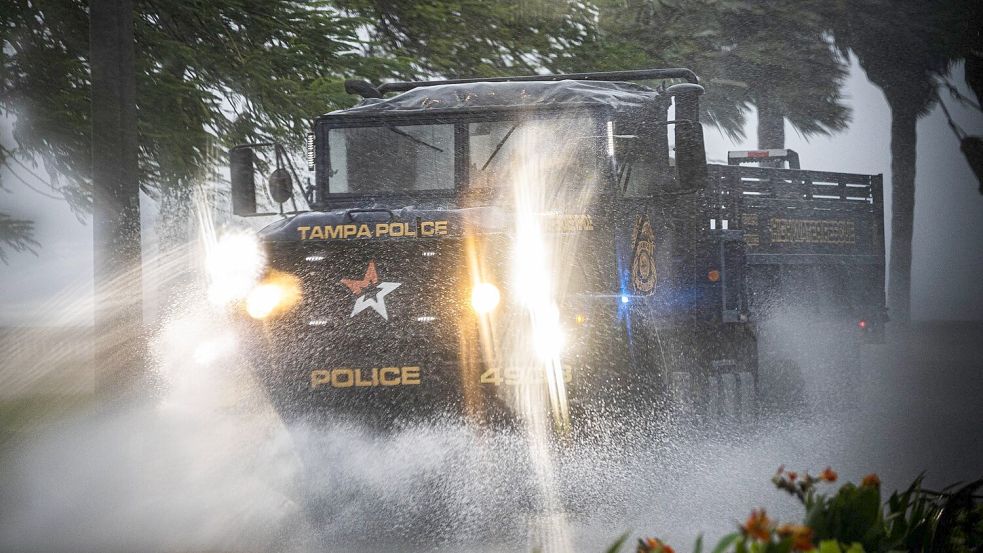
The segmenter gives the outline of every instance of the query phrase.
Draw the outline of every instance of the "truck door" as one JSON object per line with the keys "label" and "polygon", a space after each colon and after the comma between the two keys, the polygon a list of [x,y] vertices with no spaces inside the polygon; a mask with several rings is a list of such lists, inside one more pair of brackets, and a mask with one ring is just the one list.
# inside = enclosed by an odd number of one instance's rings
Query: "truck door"
{"label": "truck door", "polygon": [[639,119],[629,117],[615,125],[615,170],[619,198],[615,209],[617,254],[619,269],[619,290],[632,306],[633,317],[652,318],[665,323],[689,308],[686,297],[686,260],[693,247],[692,239],[696,232],[692,229],[694,194],[674,194],[675,183],[670,135],[664,109],[656,107]]}

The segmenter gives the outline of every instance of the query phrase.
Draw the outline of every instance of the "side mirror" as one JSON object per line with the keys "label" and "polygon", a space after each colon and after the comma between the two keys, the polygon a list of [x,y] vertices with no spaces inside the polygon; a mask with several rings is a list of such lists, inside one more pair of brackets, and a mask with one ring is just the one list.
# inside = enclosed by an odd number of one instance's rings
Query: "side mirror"
{"label": "side mirror", "polygon": [[676,153],[676,165],[677,181],[681,190],[688,191],[698,190],[705,186],[707,177],[707,164],[703,132],[700,120],[699,96],[705,91],[701,85],[687,83],[670,86],[665,92],[674,96],[676,124],[674,130]]}
{"label": "side mirror", "polygon": [[680,189],[687,191],[702,189],[706,183],[708,171],[702,126],[697,122],[679,122],[675,127],[676,161],[676,174]]}
{"label": "side mirror", "polygon": [[271,173],[268,179],[268,188],[271,198],[278,204],[282,204],[289,200],[292,196],[293,190],[293,186],[292,179],[288,171],[284,168],[278,168]]}
{"label": "side mirror", "polygon": [[232,208],[233,214],[239,216],[247,216],[256,214],[257,210],[255,179],[255,166],[254,162],[255,156],[253,149],[246,146],[238,146],[229,151]]}

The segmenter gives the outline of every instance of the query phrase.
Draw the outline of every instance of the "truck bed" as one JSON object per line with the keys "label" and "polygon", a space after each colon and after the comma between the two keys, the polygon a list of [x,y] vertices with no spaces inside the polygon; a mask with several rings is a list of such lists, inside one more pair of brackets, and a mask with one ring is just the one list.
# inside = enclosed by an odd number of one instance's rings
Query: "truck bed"
{"label": "truck bed", "polygon": [[717,216],[707,223],[713,228],[743,231],[747,247],[748,285],[752,313],[762,316],[765,308],[802,306],[814,313],[868,320],[876,324],[885,321],[884,292],[885,257],[882,176],[790,169],[749,167],[734,165],[711,165],[707,199],[709,212]]}

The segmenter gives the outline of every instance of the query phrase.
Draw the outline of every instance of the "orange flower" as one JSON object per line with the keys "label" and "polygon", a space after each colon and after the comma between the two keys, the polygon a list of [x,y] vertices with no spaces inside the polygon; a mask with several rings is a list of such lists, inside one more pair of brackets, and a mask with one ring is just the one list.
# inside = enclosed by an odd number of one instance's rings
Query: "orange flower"
{"label": "orange flower", "polygon": [[648,538],[644,540],[639,540],[639,545],[637,549],[637,553],[675,553],[673,548],[656,538]]}
{"label": "orange flower", "polygon": [[879,478],[875,473],[867,474],[862,480],[861,485],[863,487],[879,487],[881,482]]}
{"label": "orange flower", "polygon": [[810,551],[814,549],[813,541],[813,530],[808,526],[797,524],[783,524],[776,529],[777,534],[784,538],[791,538],[792,546],[793,550],[798,551]]}
{"label": "orange flower", "polygon": [[820,479],[827,482],[834,482],[838,479],[838,474],[828,466],[820,473]]}
{"label": "orange flower", "polygon": [[768,518],[764,509],[754,509],[741,529],[744,534],[758,540],[765,541],[770,539],[771,529],[773,525],[772,521]]}

